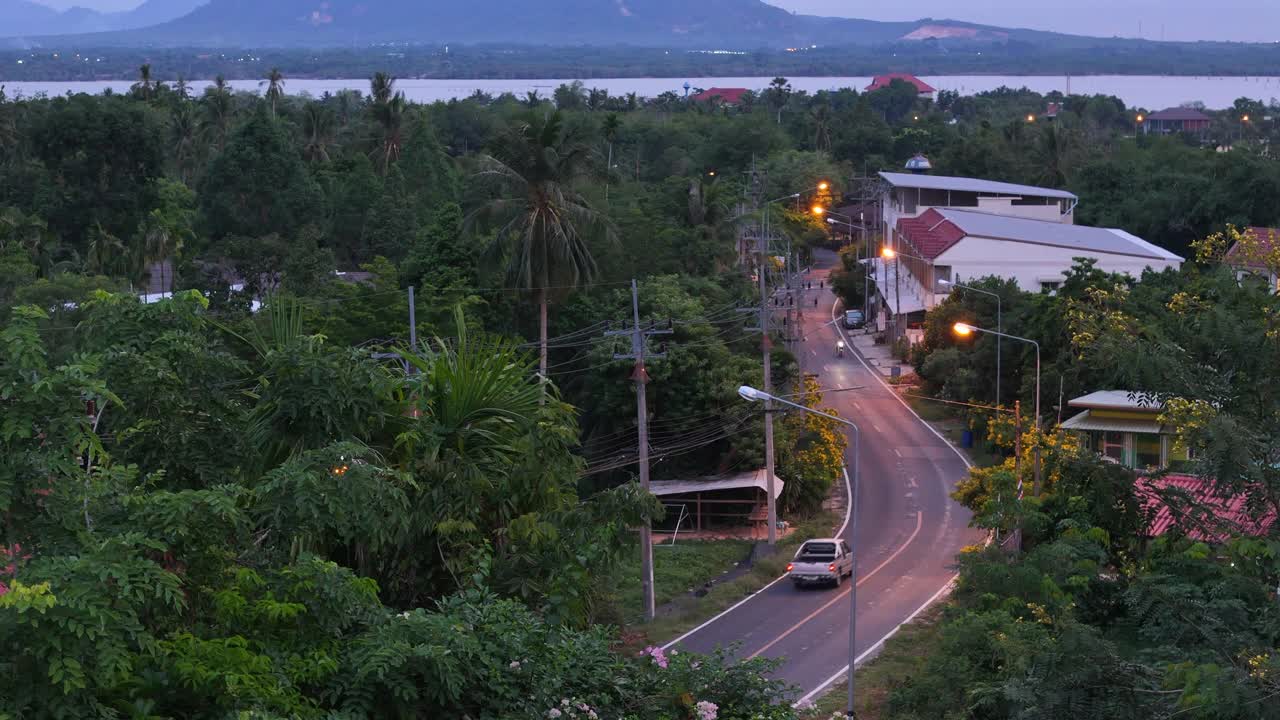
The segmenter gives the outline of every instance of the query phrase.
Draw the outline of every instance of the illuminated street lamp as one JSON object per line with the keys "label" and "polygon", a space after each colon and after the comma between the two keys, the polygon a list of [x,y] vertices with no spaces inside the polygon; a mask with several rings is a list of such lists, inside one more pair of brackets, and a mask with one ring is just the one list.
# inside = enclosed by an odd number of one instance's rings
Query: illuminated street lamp
{"label": "illuminated street lamp", "polygon": [[956,335],[962,337],[967,337],[976,332],[994,335],[998,337],[1006,338],[1034,345],[1036,356],[1035,403],[1035,425],[1038,430],[1040,426],[1041,362],[1040,346],[1038,342],[1030,339],[1008,334],[998,331],[980,328],[963,322],[958,322],[953,325],[953,330]]}
{"label": "illuminated street lamp", "polygon": [[[1001,297],[998,293],[944,279],[940,279],[938,283],[955,289],[972,291],[994,297],[997,305],[997,332],[1003,332],[1002,317],[1002,302]],[[997,336],[997,351],[996,404],[999,405],[1002,400],[1001,391],[1002,365],[1002,338]]]}
{"label": "illuminated street lamp", "polygon": [[1035,122],[1035,118],[1034,114],[1028,114],[1025,120],[1029,123],[1033,123]]}

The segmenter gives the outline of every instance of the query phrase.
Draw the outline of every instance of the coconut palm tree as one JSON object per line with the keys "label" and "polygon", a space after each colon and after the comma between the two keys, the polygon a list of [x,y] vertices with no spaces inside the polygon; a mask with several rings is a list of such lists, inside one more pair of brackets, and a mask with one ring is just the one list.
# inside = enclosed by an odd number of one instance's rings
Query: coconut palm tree
{"label": "coconut palm tree", "polygon": [[610,113],[605,119],[602,124],[602,132],[607,144],[607,149],[605,197],[607,203],[609,192],[609,180],[611,179],[613,168],[613,147],[621,127],[621,121],[616,113]]}
{"label": "coconut palm tree", "polygon": [[123,275],[133,277],[128,250],[120,238],[104,230],[98,223],[89,233],[90,237],[87,255],[85,259],[85,269],[92,274],[115,276]]}
{"label": "coconut palm tree", "polygon": [[566,129],[560,111],[544,115],[538,114],[509,128],[496,139],[489,154],[481,156],[478,179],[492,184],[497,194],[468,215],[467,227],[496,230],[490,250],[493,255],[506,257],[508,280],[514,286],[534,293],[539,309],[539,365],[543,383],[547,377],[547,310],[553,291],[569,289],[591,280],[597,269],[589,247],[588,235],[613,239],[615,231],[605,217],[590,205],[576,187],[589,173],[590,148],[580,130]]}
{"label": "coconut palm tree", "polygon": [[814,146],[817,151],[829,151],[831,147],[831,106],[825,102],[820,102],[811,108],[810,114],[814,127]]}
{"label": "coconut palm tree", "polygon": [[9,207],[0,211],[0,252],[15,246],[25,250],[42,275],[47,277],[51,272],[59,247],[58,237],[50,231],[46,222],[35,215],[28,215],[15,208]]}
{"label": "coconut palm tree", "polygon": [[406,103],[403,94],[394,90],[395,78],[380,72],[375,75],[371,83],[373,102],[371,107],[373,116],[381,128],[381,140],[377,153],[380,157],[383,175],[387,173],[392,162],[398,160],[403,144],[405,111]]}
{"label": "coconut palm tree", "polygon": [[278,101],[283,97],[285,84],[283,75],[279,68],[273,68],[269,72],[267,79],[260,82],[260,87],[265,85],[267,88],[265,96],[270,105],[272,116],[275,117]]}
{"label": "coconut palm tree", "polygon": [[220,74],[215,80],[214,86],[207,89],[201,102],[204,110],[203,131],[210,136],[218,151],[223,148],[231,126],[235,110],[234,98],[225,79]]}
{"label": "coconut palm tree", "polygon": [[182,75],[179,75],[174,86],[174,91],[182,102],[190,99],[190,88],[188,84],[185,80]]}
{"label": "coconut palm tree", "polygon": [[153,94],[155,88],[155,84],[152,78],[151,64],[147,63],[141,66],[139,70],[139,80],[131,88],[132,91],[140,96],[145,100],[150,100]]}
{"label": "coconut palm tree", "polygon": [[396,78],[384,72],[377,72],[371,80],[371,96],[374,104],[386,104],[391,100],[394,94],[394,86]]}
{"label": "coconut palm tree", "polygon": [[193,167],[196,154],[196,145],[199,127],[195,114],[190,104],[182,103],[174,108],[169,120],[169,140],[179,177],[184,183],[188,182]]}
{"label": "coconut palm tree", "polygon": [[329,161],[328,147],[333,142],[334,124],[334,117],[331,111],[319,103],[312,102],[306,105],[303,116],[303,131],[306,142],[304,149],[305,156],[312,162],[325,162]]}
{"label": "coconut palm tree", "polygon": [[190,232],[187,227],[161,210],[156,208],[144,220],[141,228],[142,242],[140,248],[143,255],[143,265],[159,263],[161,267],[161,292],[167,292],[169,278],[164,274],[169,260],[183,249],[186,240],[190,239]]}

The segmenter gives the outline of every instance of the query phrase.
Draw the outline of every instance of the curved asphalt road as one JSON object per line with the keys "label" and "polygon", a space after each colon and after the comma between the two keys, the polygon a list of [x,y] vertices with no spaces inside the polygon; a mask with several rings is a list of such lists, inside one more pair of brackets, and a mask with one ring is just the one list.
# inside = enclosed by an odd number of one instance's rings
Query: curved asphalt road
{"label": "curved asphalt road", "polygon": [[[969,512],[949,498],[950,491],[966,472],[966,463],[944,440],[918,419],[856,355],[848,341],[843,359],[834,352],[841,331],[832,322],[835,300],[829,289],[817,289],[837,260],[835,254],[823,251],[808,278],[815,288],[804,292],[802,332],[808,335],[797,351],[805,371],[815,373],[822,388],[861,386],[865,389],[824,395],[824,403],[859,425],[862,433],[861,481],[856,481],[858,517],[848,523],[842,534],[858,554],[857,637],[856,652],[860,658],[940,594],[954,576],[954,558],[965,545],[981,541],[981,533],[968,527]],[[667,646],[705,652],[738,642],[737,657],[783,657],[778,676],[800,688],[805,697],[841,678],[848,663],[849,588],[798,590],[782,579]],[[854,468],[851,436],[846,466]]]}

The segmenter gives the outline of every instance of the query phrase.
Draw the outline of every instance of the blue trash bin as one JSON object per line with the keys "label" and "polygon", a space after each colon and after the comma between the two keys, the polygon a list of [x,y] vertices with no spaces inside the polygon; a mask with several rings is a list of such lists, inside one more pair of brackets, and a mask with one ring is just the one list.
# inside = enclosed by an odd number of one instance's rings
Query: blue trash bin
{"label": "blue trash bin", "polygon": [[972,448],[974,443],[974,434],[972,430],[967,429],[962,431],[961,442],[962,447],[968,449]]}

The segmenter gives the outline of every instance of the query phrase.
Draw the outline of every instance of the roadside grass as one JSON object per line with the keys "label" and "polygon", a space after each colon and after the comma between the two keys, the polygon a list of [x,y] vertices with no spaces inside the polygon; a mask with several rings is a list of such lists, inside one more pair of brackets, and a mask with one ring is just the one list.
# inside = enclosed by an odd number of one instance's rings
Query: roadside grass
{"label": "roadside grass", "polygon": [[[674,594],[669,607],[651,623],[629,622],[625,629],[630,633],[641,633],[649,644],[665,643],[702,623],[770,583],[785,572],[785,567],[799,545],[808,539],[830,536],[844,518],[832,512],[824,512],[797,524],[793,532],[778,541],[777,550],[773,553],[758,559],[746,573],[729,581],[713,586],[703,597],[692,597],[685,590],[696,586],[688,581],[672,586]],[[655,549],[655,591],[660,592],[662,581],[657,579],[658,553],[667,551]],[[624,604],[632,602],[639,608],[639,599],[625,600],[620,596],[618,600]],[[638,559],[632,569],[633,574],[638,574]],[[637,595],[639,591],[638,582],[631,586]],[[726,541],[713,541],[705,544],[715,545]],[[742,558],[747,556],[744,548]],[[714,577],[723,573],[716,571]],[[741,543],[746,541],[727,541]]]}
{"label": "roadside grass", "polygon": [[[654,546],[654,585],[656,605],[660,607],[685,594],[731,571],[741,563],[747,560],[752,543],[747,540],[709,540],[687,541],[682,540],[673,545]],[[616,588],[617,600],[625,621],[628,625],[643,622],[643,607],[640,577],[640,552],[638,544],[633,544],[626,560],[618,569]]]}
{"label": "roadside grass", "polygon": [[[961,445],[963,432],[969,428],[960,407],[932,401],[919,397],[903,396],[903,398],[918,415],[946,437],[955,446],[961,449],[976,467],[989,467],[1003,462],[1004,457],[997,452],[991,452],[985,442],[975,442],[975,447],[964,449]],[[919,390],[911,390],[912,394],[919,394]]]}
{"label": "roadside grass", "polygon": [[[886,720],[888,700],[892,691],[906,680],[922,672],[930,653],[940,640],[942,626],[941,619],[948,602],[943,601],[935,604],[902,628],[889,639],[876,657],[858,667],[856,671],[855,706],[856,716],[862,720]],[[801,717],[807,720],[826,720],[835,716],[843,718],[847,705],[847,683],[841,681],[814,702],[814,706],[801,712]]]}

